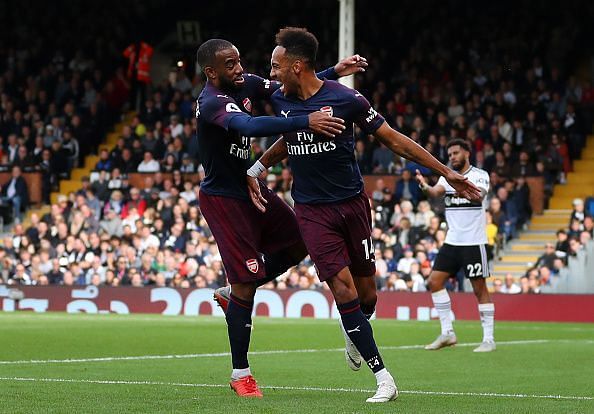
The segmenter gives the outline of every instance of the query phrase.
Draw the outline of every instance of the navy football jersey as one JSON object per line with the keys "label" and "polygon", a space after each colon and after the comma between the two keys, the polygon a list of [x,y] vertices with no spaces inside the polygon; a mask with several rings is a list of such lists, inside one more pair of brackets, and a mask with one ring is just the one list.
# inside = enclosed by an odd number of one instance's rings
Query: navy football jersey
{"label": "navy football jersey", "polygon": [[[274,91],[280,88],[281,84],[276,81],[271,81],[252,74],[244,74],[245,81],[241,88],[230,92],[222,92],[207,82],[198,99],[196,108],[198,153],[205,172],[205,178],[201,185],[201,190],[210,195],[225,196],[249,200],[246,181],[246,170],[250,167],[251,143],[250,137],[242,136],[239,132],[229,129],[229,124],[232,118],[243,112],[248,114],[252,113],[252,102],[264,99],[268,100]],[[321,78],[336,78],[337,74],[332,67],[317,74]]]}
{"label": "navy football jersey", "polygon": [[272,93],[280,87],[280,83],[267,80],[254,75],[244,74],[245,82],[241,88],[231,93],[224,93],[207,82],[198,99],[196,108],[197,126],[198,153],[205,172],[205,178],[201,185],[201,190],[210,195],[216,195],[244,199],[248,200],[248,195],[246,183],[246,171],[250,165],[251,146],[250,137],[242,136],[239,132],[228,129],[231,119],[242,112],[251,114],[252,108],[252,101],[269,98]]}
{"label": "navy football jersey", "polygon": [[292,195],[296,203],[315,204],[336,202],[350,198],[360,193],[363,189],[363,180],[354,155],[354,124],[358,125],[365,133],[372,134],[383,124],[384,119],[360,93],[337,82],[326,80],[318,92],[308,99],[303,101],[294,96],[286,96],[278,89],[272,96],[271,101],[277,116],[290,117],[304,115],[321,110],[344,120],[346,128],[341,134],[332,139],[316,134],[309,130],[299,130],[283,134],[288,150],[288,160],[294,176]]}

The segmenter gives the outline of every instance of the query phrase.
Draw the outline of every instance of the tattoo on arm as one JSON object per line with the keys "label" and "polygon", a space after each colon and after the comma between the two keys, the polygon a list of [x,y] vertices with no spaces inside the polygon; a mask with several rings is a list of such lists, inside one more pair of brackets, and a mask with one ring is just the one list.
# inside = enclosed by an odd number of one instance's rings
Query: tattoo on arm
{"label": "tattoo on arm", "polygon": [[272,146],[268,148],[266,152],[261,156],[260,161],[266,168],[268,168],[277,164],[283,160],[288,156],[288,152],[286,143],[283,137],[280,137]]}

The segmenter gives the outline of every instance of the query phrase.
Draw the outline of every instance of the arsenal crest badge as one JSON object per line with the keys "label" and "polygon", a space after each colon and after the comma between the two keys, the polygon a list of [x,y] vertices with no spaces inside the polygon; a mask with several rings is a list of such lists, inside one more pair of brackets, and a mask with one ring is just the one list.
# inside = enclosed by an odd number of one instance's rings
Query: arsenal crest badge
{"label": "arsenal crest badge", "polygon": [[249,271],[253,273],[257,273],[259,268],[259,265],[257,260],[255,259],[248,259],[246,262],[247,267]]}
{"label": "arsenal crest badge", "polygon": [[320,107],[320,111],[328,114],[328,115],[332,117],[333,115],[333,108],[330,106],[325,106],[321,108]]}
{"label": "arsenal crest badge", "polygon": [[253,111],[252,110],[252,105],[250,99],[246,97],[247,98],[243,99],[243,105],[245,109],[249,112]]}

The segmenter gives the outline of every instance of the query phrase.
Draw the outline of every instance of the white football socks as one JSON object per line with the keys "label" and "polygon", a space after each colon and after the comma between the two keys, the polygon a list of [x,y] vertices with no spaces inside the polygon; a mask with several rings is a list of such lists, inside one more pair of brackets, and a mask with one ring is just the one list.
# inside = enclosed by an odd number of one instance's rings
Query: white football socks
{"label": "white football socks", "polygon": [[483,304],[479,304],[478,307],[479,312],[482,326],[483,330],[483,342],[494,342],[494,320],[495,308],[493,303],[485,303]]}
{"label": "white football socks", "polygon": [[443,289],[432,293],[432,297],[434,305],[438,313],[440,321],[441,327],[441,334],[444,335],[453,333],[453,328],[451,316],[451,303],[449,295],[446,289]]}
{"label": "white football socks", "polygon": [[242,369],[233,369],[231,377],[232,380],[237,380],[244,377],[251,375],[251,372],[249,366],[248,368]]}
{"label": "white football socks", "polygon": [[375,373],[374,374],[376,378],[376,381],[378,385],[383,382],[389,381],[393,381],[393,379],[391,375],[387,370],[388,369],[384,368],[379,371]]}

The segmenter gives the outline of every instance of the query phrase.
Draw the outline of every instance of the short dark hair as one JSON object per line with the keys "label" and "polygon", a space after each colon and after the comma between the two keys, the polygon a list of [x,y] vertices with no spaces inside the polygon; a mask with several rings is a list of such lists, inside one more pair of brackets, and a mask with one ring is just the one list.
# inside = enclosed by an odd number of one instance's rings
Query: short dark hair
{"label": "short dark hair", "polygon": [[318,47],[319,44],[317,38],[305,28],[293,27],[285,27],[276,34],[276,45],[286,48],[286,53],[301,59],[311,67],[315,67]]}
{"label": "short dark hair", "polygon": [[448,149],[453,146],[457,145],[468,152],[471,152],[469,144],[464,140],[460,138],[456,138],[451,140],[447,143],[446,148]]}
{"label": "short dark hair", "polygon": [[198,48],[197,55],[197,59],[198,63],[203,70],[207,66],[213,65],[216,53],[222,50],[233,48],[235,46],[230,42],[223,39],[218,39],[210,39],[205,42]]}

